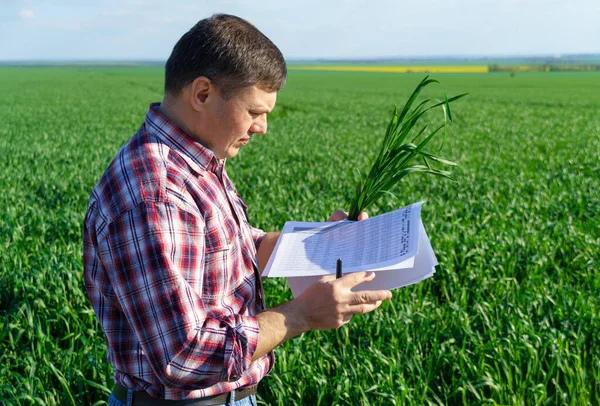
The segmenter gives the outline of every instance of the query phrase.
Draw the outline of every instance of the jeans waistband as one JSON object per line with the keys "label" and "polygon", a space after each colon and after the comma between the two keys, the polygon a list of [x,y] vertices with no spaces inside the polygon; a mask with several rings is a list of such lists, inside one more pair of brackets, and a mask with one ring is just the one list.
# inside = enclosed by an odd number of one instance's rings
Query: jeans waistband
{"label": "jeans waistband", "polygon": [[[171,400],[160,399],[152,397],[145,392],[137,391],[133,391],[133,406],[158,406],[162,405],[175,406],[212,406],[225,404],[231,400],[232,392],[235,392],[235,401],[243,399],[256,393],[256,385],[242,388],[230,392],[197,399]],[[121,385],[116,383],[113,389],[114,396],[121,402],[127,404],[127,399],[128,389]]]}

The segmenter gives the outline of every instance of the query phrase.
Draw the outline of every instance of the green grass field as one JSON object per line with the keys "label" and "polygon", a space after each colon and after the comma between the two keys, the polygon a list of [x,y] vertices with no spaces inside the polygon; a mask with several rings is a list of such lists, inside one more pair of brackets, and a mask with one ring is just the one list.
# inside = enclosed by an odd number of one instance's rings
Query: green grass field
{"label": "green grass field", "polygon": [[[456,183],[434,177],[409,176],[393,198],[388,196],[369,212],[373,215],[425,199],[422,217],[441,266],[433,278],[417,285],[394,291],[394,298],[372,314],[357,318],[337,332],[310,332],[276,349],[276,369],[260,384],[259,399],[265,404],[421,405],[426,404],[579,405],[600,404],[600,73],[535,73],[514,75],[500,74],[437,74],[450,95],[469,91],[471,96],[454,104],[455,123],[451,127],[442,155],[461,164],[455,171]],[[162,97],[162,68],[93,68],[0,68],[0,325],[0,405],[104,405],[112,384],[112,371],[106,360],[104,337],[85,296],[82,279],[82,222],[91,190],[120,146],[140,127],[149,103]],[[230,175],[248,204],[252,223],[267,230],[280,228],[286,220],[323,221],[336,208],[343,207],[353,193],[359,170],[366,171],[373,160],[395,103],[402,105],[423,74],[292,72],[271,116],[267,136],[257,137],[227,166]],[[265,281],[270,306],[292,297],[282,280]]]}

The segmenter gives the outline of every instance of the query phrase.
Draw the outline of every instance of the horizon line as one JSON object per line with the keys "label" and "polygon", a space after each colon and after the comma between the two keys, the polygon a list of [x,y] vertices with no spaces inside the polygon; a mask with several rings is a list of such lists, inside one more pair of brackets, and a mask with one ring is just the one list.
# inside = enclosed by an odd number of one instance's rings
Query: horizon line
{"label": "horizon line", "polygon": [[[481,54],[471,55],[463,54],[441,55],[427,55],[366,57],[355,57],[333,58],[321,57],[317,58],[313,57],[302,57],[286,58],[286,62],[294,63],[297,62],[366,62],[427,60],[431,61],[440,60],[479,60],[502,59],[546,59],[550,58],[555,59],[582,58],[600,58],[600,53],[547,53],[545,54]],[[91,62],[98,63],[165,63],[167,59],[155,58],[132,58],[128,59],[122,58],[41,58],[35,59],[31,58],[29,59],[0,59],[0,64],[37,63],[87,63]]]}

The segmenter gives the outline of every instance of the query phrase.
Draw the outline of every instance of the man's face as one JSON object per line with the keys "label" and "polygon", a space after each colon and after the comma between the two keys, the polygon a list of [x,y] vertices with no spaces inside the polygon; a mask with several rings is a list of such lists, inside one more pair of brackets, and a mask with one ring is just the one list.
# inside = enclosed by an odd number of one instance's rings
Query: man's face
{"label": "man's face", "polygon": [[273,110],[276,100],[277,92],[266,92],[254,86],[239,89],[228,99],[224,99],[219,91],[213,92],[208,98],[212,97],[200,119],[202,129],[201,142],[207,147],[212,150],[218,159],[231,158],[237,154],[241,146],[246,145],[254,134],[264,134],[267,130],[267,114]]}

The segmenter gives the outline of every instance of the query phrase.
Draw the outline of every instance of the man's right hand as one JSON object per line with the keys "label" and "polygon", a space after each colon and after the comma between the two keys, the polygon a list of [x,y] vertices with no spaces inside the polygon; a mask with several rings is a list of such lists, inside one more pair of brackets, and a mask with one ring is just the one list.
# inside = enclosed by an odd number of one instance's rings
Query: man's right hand
{"label": "man's right hand", "polygon": [[350,290],[361,283],[372,281],[375,276],[375,272],[359,272],[347,274],[336,280],[334,276],[324,277],[318,282],[310,286],[299,296],[293,300],[257,315],[260,330],[258,344],[252,358],[253,362],[287,340],[310,330],[326,330],[338,328],[349,322],[353,315],[368,313],[381,305],[382,301],[390,299],[392,295],[390,291],[384,290],[354,292]]}
{"label": "man's right hand", "polygon": [[372,281],[375,276],[375,272],[358,272],[346,274],[339,279],[330,278],[322,278],[321,281],[310,286],[298,297],[292,301],[296,303],[296,310],[300,319],[304,322],[304,330],[326,330],[338,328],[349,322],[354,314],[362,314],[367,313],[379,307],[384,300],[389,300],[393,296],[389,290],[383,290],[354,292],[350,290],[361,283]]}

